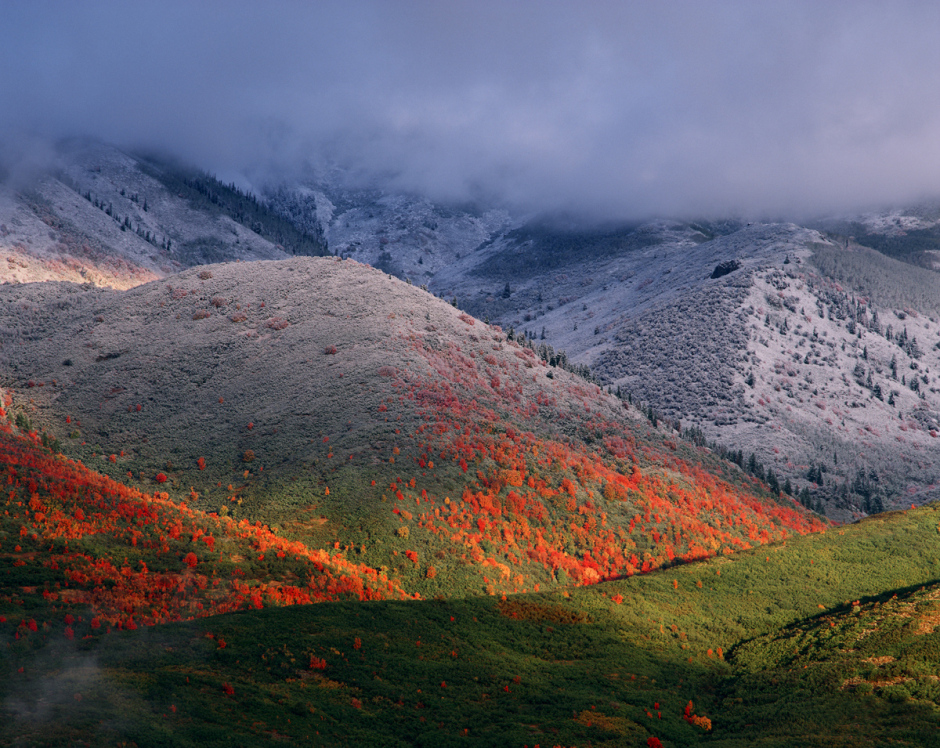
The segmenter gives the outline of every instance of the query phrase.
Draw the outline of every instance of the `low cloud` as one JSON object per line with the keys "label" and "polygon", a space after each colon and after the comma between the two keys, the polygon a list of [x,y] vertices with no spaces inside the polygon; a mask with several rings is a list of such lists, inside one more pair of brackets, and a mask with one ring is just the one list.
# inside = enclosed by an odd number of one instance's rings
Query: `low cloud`
{"label": "low cloud", "polygon": [[828,212],[940,195],[940,101],[932,93],[940,68],[940,7],[926,2],[870,3],[811,2],[508,3],[491,2],[225,3],[24,2],[5,9],[5,43],[0,50],[0,128],[8,148],[13,132],[51,138],[88,134],[130,148],[162,148],[221,174],[242,174],[252,179],[297,175],[305,165],[341,164],[360,179],[378,179],[441,199],[500,201],[525,210],[560,211],[602,219],[634,218],[654,214],[720,214],[780,216]]}

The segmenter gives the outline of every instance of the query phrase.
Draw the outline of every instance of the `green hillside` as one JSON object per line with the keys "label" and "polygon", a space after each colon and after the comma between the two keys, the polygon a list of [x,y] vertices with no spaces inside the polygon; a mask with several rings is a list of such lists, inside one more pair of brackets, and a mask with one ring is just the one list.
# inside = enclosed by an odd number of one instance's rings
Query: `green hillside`
{"label": "green hillside", "polygon": [[938,727],[937,584],[940,579],[940,506],[930,505],[835,528],[705,449],[685,442],[597,386],[540,360],[527,346],[408,285],[354,263],[300,258],[271,264],[214,266],[116,295],[68,287],[5,289],[0,432],[0,742],[13,745],[416,745],[573,746],[930,745]]}
{"label": "green hillside", "polygon": [[[106,587],[129,595],[141,560],[151,561],[153,581],[186,576],[185,541],[160,570],[159,555],[115,532],[93,534],[88,540],[40,539],[14,517],[19,493],[9,491],[2,529],[0,632],[3,638],[3,739],[13,745],[125,744],[150,745],[260,745],[285,739],[313,745],[642,745],[655,736],[665,745],[883,745],[929,745],[937,726],[937,636],[938,508],[933,505],[710,560],[686,564],[621,580],[539,594],[403,601],[360,601],[362,592],[326,604],[282,607],[266,596],[258,610],[249,591],[240,612],[209,616],[213,588],[227,589],[233,566],[204,553],[196,568],[206,582],[179,587],[179,599],[205,601],[205,618],[156,625],[128,626],[128,607],[116,609],[119,626],[108,626],[100,597],[81,597],[82,579],[64,571],[67,554],[102,542],[120,555],[142,549]],[[6,463],[42,470],[63,461],[9,434]],[[291,569],[254,566],[245,587],[285,585],[297,577],[299,557]],[[224,533],[214,518],[195,514],[190,521],[216,530],[216,545],[230,554],[253,541]],[[35,512],[43,510],[51,479],[33,492]],[[79,467],[62,486],[97,480]],[[18,473],[28,491],[37,474]]]}

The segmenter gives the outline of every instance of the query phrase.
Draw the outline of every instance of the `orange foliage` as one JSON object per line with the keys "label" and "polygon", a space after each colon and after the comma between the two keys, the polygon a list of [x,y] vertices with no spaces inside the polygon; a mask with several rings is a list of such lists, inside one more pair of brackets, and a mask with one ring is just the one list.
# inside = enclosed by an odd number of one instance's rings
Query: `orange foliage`
{"label": "orange foliage", "polygon": [[[0,473],[14,489],[7,496],[6,526],[22,527],[24,542],[52,549],[38,562],[28,548],[14,563],[41,563],[68,587],[68,604],[92,608],[91,630],[107,626],[126,628],[205,616],[268,604],[287,605],[351,598],[366,600],[409,597],[398,584],[373,568],[349,562],[343,556],[278,537],[265,525],[209,515],[170,500],[167,492],[146,494],[85,468],[82,464],[41,450],[38,437],[19,436],[9,425],[0,423]],[[263,578],[252,578],[240,565],[230,579],[214,576],[217,538],[226,538],[226,551],[246,557],[267,551],[279,560],[305,566],[304,582],[296,583],[296,571],[278,571],[278,561],[268,562]],[[182,571],[151,571],[143,560],[130,564],[125,557],[131,549],[160,561],[161,568],[173,568],[173,562],[161,559],[183,559]],[[94,551],[82,551],[84,537],[108,537],[109,543],[94,542]],[[192,545],[198,542],[203,549],[198,558]],[[34,593],[52,599],[49,589]]]}
{"label": "orange foliage", "polygon": [[[822,531],[826,526],[795,505],[783,505],[732,486],[695,463],[684,462],[678,444],[660,452],[643,445],[619,423],[603,421],[599,401],[606,396],[595,385],[571,385],[568,392],[581,403],[568,412],[551,397],[540,392],[534,404],[526,401],[511,363],[497,393],[485,400],[492,364],[462,353],[456,346],[435,350],[412,336],[411,347],[428,361],[436,377],[422,377],[410,369],[394,382],[417,405],[426,422],[417,429],[420,467],[430,466],[432,456],[454,462],[468,477],[459,501],[446,501],[416,516],[418,528],[466,551],[467,556],[480,565],[488,590],[513,591],[530,584],[529,575],[546,573],[579,585],[635,574],[788,538],[789,534]],[[578,419],[598,436],[605,449],[591,450],[581,443],[518,432],[518,424],[549,407],[557,420]],[[632,504],[636,511],[623,525],[609,521],[607,502]],[[391,487],[399,501],[410,500],[407,489],[429,495],[413,481]],[[478,549],[483,540],[497,548],[489,558]],[[489,575],[486,567],[498,568],[499,574]],[[652,469],[640,470],[640,458]],[[681,484],[665,475],[682,476]]]}

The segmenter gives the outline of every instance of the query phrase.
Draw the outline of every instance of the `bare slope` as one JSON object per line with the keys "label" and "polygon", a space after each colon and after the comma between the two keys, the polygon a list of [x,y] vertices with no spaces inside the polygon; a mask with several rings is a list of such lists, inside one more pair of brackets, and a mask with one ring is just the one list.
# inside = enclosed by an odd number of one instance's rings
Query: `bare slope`
{"label": "bare slope", "polygon": [[389,567],[409,592],[513,591],[572,581],[587,583],[743,548],[823,527],[786,500],[779,504],[735,467],[677,440],[672,432],[651,430],[637,412],[595,386],[540,361],[532,350],[421,290],[351,261],[299,258],[271,263],[233,263],[192,270],[124,292],[45,284],[0,287],[6,327],[0,334],[0,375],[14,394],[13,414],[46,426],[70,452],[96,468],[147,490],[158,488],[208,511],[272,524],[311,547],[340,549],[373,568]]}

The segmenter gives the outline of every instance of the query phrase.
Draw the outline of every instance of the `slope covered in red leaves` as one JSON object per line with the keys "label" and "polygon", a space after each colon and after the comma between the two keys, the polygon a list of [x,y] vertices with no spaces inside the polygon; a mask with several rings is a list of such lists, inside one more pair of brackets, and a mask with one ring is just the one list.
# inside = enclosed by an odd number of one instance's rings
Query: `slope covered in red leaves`
{"label": "slope covered in red leaves", "polygon": [[343,556],[278,537],[266,525],[211,516],[170,499],[166,492],[143,493],[42,448],[35,435],[21,436],[7,423],[0,421],[0,481],[3,485],[0,552],[4,573],[0,609],[31,611],[39,608],[89,611],[90,627],[126,628],[268,606],[350,599],[367,600],[406,598],[400,587],[372,568],[347,561]]}
{"label": "slope covered in red leaves", "polygon": [[[155,620],[233,609],[264,599],[305,602],[349,594],[361,596],[506,593],[627,576],[824,529],[823,522],[706,451],[683,442],[669,427],[652,428],[639,412],[597,386],[544,361],[525,344],[416,288],[352,261],[300,258],[283,262],[213,266],[124,292],[2,288],[12,317],[0,340],[0,366],[12,387],[11,418],[26,415],[58,439],[64,451],[111,477],[110,490],[126,509],[105,512],[93,489],[64,489],[29,508],[30,495],[12,494],[10,509],[33,542],[80,554],[64,565],[85,576],[82,601],[119,610],[109,599],[110,584],[136,590],[135,574],[154,581],[135,615]],[[106,480],[73,466],[53,484]],[[210,560],[215,573],[200,589],[199,573]],[[67,470],[54,459],[33,470]],[[15,465],[11,485],[28,480]],[[182,562],[190,551],[198,558],[195,568]]]}
{"label": "slope covered in red leaves", "polygon": [[[546,366],[527,348],[506,340],[496,331],[497,347],[513,353],[483,367],[455,346],[437,351],[412,335],[411,347],[426,359],[434,375],[422,376],[414,370],[395,372],[392,381],[400,408],[414,407],[422,419],[413,440],[418,477],[389,484],[387,493],[394,496],[393,510],[413,543],[432,550],[442,544],[460,550],[460,560],[474,562],[488,592],[537,590],[546,582],[587,584],[705,558],[826,528],[823,522],[786,497],[775,500],[756,482],[734,484],[710,471],[702,461],[705,455],[667,435],[617,417],[608,396],[596,386],[568,376],[529,397],[522,384],[531,369]],[[441,463],[460,470],[452,496],[435,495],[421,484],[433,481]]]}

